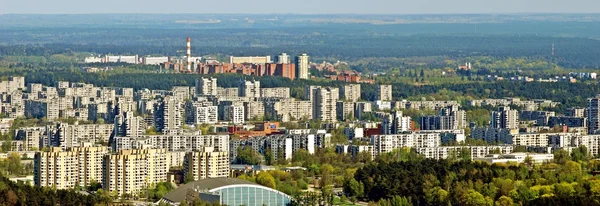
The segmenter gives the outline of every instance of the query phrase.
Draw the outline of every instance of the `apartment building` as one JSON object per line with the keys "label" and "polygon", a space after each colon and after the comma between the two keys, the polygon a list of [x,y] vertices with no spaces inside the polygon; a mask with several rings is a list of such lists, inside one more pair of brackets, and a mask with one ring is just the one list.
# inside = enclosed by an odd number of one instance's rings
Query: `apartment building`
{"label": "apartment building", "polygon": [[134,116],[134,113],[130,111],[131,112],[122,113],[116,116],[115,119],[114,131],[116,136],[130,136],[134,137],[141,136],[145,132],[146,128],[146,124],[144,118],[139,116]]}
{"label": "apartment building", "polygon": [[392,101],[393,97],[392,96],[392,85],[378,85],[377,90],[377,100],[384,101]]}
{"label": "apartment building", "polygon": [[184,120],[183,119],[184,108],[183,103],[176,98],[172,96],[165,96],[162,100],[156,103],[154,107],[154,124],[157,131],[162,131],[178,129],[182,126]]}
{"label": "apartment building", "polygon": [[338,101],[336,104],[337,115],[336,115],[338,120],[344,121],[349,118],[354,118],[354,102],[350,102]]}
{"label": "apartment building", "polygon": [[250,80],[252,81],[241,81],[238,88],[239,95],[238,96],[242,97],[259,98],[261,97],[260,83],[260,81]]}
{"label": "apartment building", "polygon": [[500,151],[501,154],[508,154],[512,153],[513,149],[513,145],[506,145],[504,146],[450,146],[428,147],[420,147],[416,148],[417,153],[424,155],[425,158],[438,159],[446,159],[450,157],[456,157],[461,151],[465,149],[469,150],[471,155],[471,159],[476,158],[480,158],[484,157],[494,151]]}
{"label": "apartment building", "polygon": [[354,102],[356,102],[361,99],[361,85],[359,84],[348,84],[340,87],[341,93],[340,91],[340,96],[342,96],[344,100]]}
{"label": "apartment building", "polygon": [[244,113],[244,117],[246,120],[261,119],[266,116],[265,115],[265,109],[264,102],[260,101],[248,101],[250,102],[245,102],[243,103]]}
{"label": "apartment building", "polygon": [[308,79],[310,78],[309,63],[309,56],[306,54],[301,54],[301,55],[296,57],[296,67],[297,71],[296,74],[298,79]]}
{"label": "apartment building", "polygon": [[193,107],[194,119],[194,123],[197,124],[214,124],[218,122],[218,107],[216,106],[195,106]]}
{"label": "apartment building", "polygon": [[290,98],[290,88],[286,87],[276,87],[274,88],[260,88],[260,96],[264,98]]}
{"label": "apartment building", "polygon": [[339,90],[336,88],[327,87],[325,88],[316,88],[311,91],[312,94],[313,120],[319,120],[323,122],[337,122],[337,111],[336,104],[339,98]]}
{"label": "apartment building", "polygon": [[276,118],[279,120],[284,122],[293,120],[308,119],[312,119],[312,114],[313,110],[312,106],[312,102],[308,101],[304,101],[298,100],[291,98],[286,99],[270,100],[264,102],[265,115]]}
{"label": "apartment building", "polygon": [[83,146],[85,143],[94,144],[98,142],[108,142],[111,135],[114,129],[114,124],[81,124],[83,125],[76,124],[72,125],[65,123],[59,123],[55,125],[50,125],[46,126],[46,130],[47,138],[44,139],[48,141],[43,143],[45,146],[62,147],[62,148],[79,147]]}
{"label": "apartment building", "polygon": [[89,185],[92,181],[99,182],[103,182],[102,169],[102,159],[104,155],[108,154],[108,147],[82,147],[72,148],[65,150],[58,147],[53,147],[47,152],[36,152],[34,159],[34,185],[44,187],[50,187],[58,189],[72,189],[78,186],[84,187]]}
{"label": "apartment building", "polygon": [[218,94],[217,79],[215,78],[210,77],[208,78],[203,78],[197,79],[195,83],[196,91],[196,95],[206,95],[215,96]]}
{"label": "apartment building", "polygon": [[188,152],[185,154],[184,165],[184,174],[187,179],[192,179],[195,181],[210,178],[229,177],[230,169],[229,171],[230,164],[229,157],[229,153],[225,151],[219,152],[215,151],[213,147],[203,147],[201,150]]}
{"label": "apartment building", "polygon": [[47,139],[46,132],[46,128],[44,127],[25,127],[18,129],[14,132],[16,132],[15,140],[22,141],[23,141],[23,150],[25,151],[29,151],[33,149],[31,148],[37,148],[37,149],[41,148],[45,146],[44,141],[44,139]]}
{"label": "apartment building", "polygon": [[114,191],[119,196],[126,194],[133,196],[139,196],[141,191],[145,189],[152,184],[167,181],[167,174],[169,167],[167,159],[169,156],[166,149],[142,149],[140,150],[122,150],[115,154],[105,155],[103,161],[104,170],[103,175],[103,189],[109,191]]}
{"label": "apartment building", "polygon": [[49,120],[55,120],[59,118],[59,114],[60,110],[59,103],[58,101],[48,100],[49,99],[44,99],[42,100],[25,100],[25,115],[26,117],[37,118],[46,118]]}
{"label": "apartment building", "polygon": [[401,111],[394,111],[389,114],[384,116],[384,118],[382,124],[382,133],[385,134],[397,134],[404,133],[412,131],[412,126],[411,117],[407,116],[403,116]]}
{"label": "apartment building", "polygon": [[224,119],[233,123],[234,124],[243,124],[245,121],[245,111],[243,106],[227,105],[229,106],[225,106],[224,113]]}
{"label": "apartment building", "polygon": [[114,151],[131,149],[154,148],[156,149],[161,148],[167,149],[168,151],[191,150],[199,150],[204,147],[214,147],[216,151],[229,151],[229,135],[202,135],[199,131],[191,134],[178,134],[156,135],[144,135],[136,138],[130,137],[119,137],[115,138],[115,143],[113,147]]}
{"label": "apartment building", "polygon": [[371,145],[374,147],[375,155],[378,155],[391,152],[395,149],[400,149],[406,147],[437,147],[441,146],[441,137],[439,133],[412,133],[410,134],[404,134],[382,135],[375,135],[371,136]]}
{"label": "apartment building", "polygon": [[517,110],[513,110],[509,107],[499,107],[498,111],[493,111],[491,114],[491,125],[489,125],[493,128],[512,129],[518,129],[519,127],[519,119],[518,112]]}

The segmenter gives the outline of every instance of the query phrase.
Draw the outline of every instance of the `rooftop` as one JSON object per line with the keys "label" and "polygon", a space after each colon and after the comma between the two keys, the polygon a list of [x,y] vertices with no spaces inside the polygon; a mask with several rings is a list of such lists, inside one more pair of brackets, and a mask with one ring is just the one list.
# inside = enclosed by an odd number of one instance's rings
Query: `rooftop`
{"label": "rooftop", "polygon": [[163,199],[173,202],[180,202],[184,200],[189,190],[194,190],[200,191],[204,190],[207,191],[221,187],[232,185],[258,185],[258,184],[248,181],[240,179],[234,178],[208,178],[210,179],[205,179],[188,183],[179,187],[165,195]]}

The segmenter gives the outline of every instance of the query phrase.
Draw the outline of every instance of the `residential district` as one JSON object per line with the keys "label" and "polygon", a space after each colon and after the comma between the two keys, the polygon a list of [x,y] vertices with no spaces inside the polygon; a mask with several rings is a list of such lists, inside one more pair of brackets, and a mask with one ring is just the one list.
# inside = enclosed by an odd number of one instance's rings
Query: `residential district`
{"label": "residential district", "polygon": [[[428,158],[439,159],[453,158],[461,151],[469,151],[471,160],[493,163],[502,162],[522,162],[529,158],[538,163],[553,161],[553,151],[560,149],[569,150],[585,145],[593,156],[599,155],[600,135],[596,135],[600,129],[600,97],[590,97],[587,107],[569,109],[565,115],[542,110],[560,105],[550,100],[526,100],[515,98],[471,100],[462,105],[456,101],[408,101],[392,97],[392,85],[378,85],[377,100],[371,102],[361,100],[361,84],[347,84],[338,88],[307,85],[304,99],[291,98],[289,88],[263,88],[260,81],[240,80],[238,88],[222,88],[217,86],[217,78],[198,77],[194,87],[178,86],[168,90],[155,90],[112,87],[99,87],[91,84],[59,81],[56,85],[26,84],[25,77],[14,76],[0,83],[1,114],[0,133],[14,132],[14,138],[1,144],[7,151],[2,155],[3,159],[16,152],[23,157],[22,164],[32,165],[33,175],[11,179],[45,187],[60,189],[85,188],[92,184],[99,184],[117,198],[139,197],[149,186],[164,182],[171,182],[180,186],[163,197],[162,202],[177,203],[183,201],[190,189],[202,193],[199,197],[229,205],[254,205],[258,203],[269,205],[286,205],[293,198],[283,192],[233,177],[249,172],[255,173],[276,168],[269,165],[279,160],[291,160],[296,152],[315,153],[320,150],[329,149],[351,156],[365,155],[371,160],[398,149],[411,148]],[[468,120],[463,107],[495,108],[484,127]],[[262,156],[258,164],[252,165],[240,160],[239,154],[249,148]],[[424,115],[415,120],[402,111],[436,111],[436,115]],[[332,133],[342,127],[345,141],[332,143]],[[480,146],[465,143],[466,138],[488,142]],[[279,168],[285,171],[307,169],[300,167]],[[285,128],[290,122],[299,123],[298,128]],[[526,148],[526,152],[515,152],[518,148]],[[374,117],[382,121],[373,121],[366,117]],[[249,200],[239,196],[254,196]]]}

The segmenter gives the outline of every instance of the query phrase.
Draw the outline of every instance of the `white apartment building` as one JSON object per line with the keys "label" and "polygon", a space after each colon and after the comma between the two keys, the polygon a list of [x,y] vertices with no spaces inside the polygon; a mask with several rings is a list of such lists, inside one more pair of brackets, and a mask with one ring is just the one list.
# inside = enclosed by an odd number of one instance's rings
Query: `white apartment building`
{"label": "white apartment building", "polygon": [[337,111],[336,104],[339,98],[339,90],[336,88],[326,87],[328,88],[316,88],[311,91],[312,94],[313,120],[319,120],[323,122],[337,122]]}
{"label": "white apartment building", "polygon": [[361,85],[359,84],[348,84],[341,87],[341,95],[343,95],[344,99],[348,101],[355,102],[356,102],[361,99]]}
{"label": "white apartment building", "polygon": [[60,123],[56,125],[50,125],[46,126],[46,130],[47,138],[44,139],[48,141],[43,143],[46,146],[50,146],[66,148],[75,147],[80,147],[84,145],[84,143],[94,144],[98,142],[108,142],[111,135],[114,129],[114,124],[86,124],[78,125],[80,124],[71,125],[64,123]]}
{"label": "white apartment building", "polygon": [[296,57],[296,71],[297,69],[296,75],[298,79],[308,79],[310,78],[309,65],[309,57],[307,54],[303,54],[301,55]]}
{"label": "white apartment building", "polygon": [[183,134],[161,135],[145,135],[137,138],[129,137],[119,137],[115,138],[115,144],[113,148],[115,151],[132,149],[153,148],[157,149],[160,148],[164,148],[169,151],[190,150],[199,150],[204,147],[214,147],[215,151],[229,151],[229,135],[201,135],[199,131],[193,134]]}
{"label": "white apartment building", "polygon": [[244,118],[247,120],[258,119],[262,119],[265,115],[265,109],[264,102],[260,101],[248,101],[250,102],[245,102],[243,103],[244,107],[243,107],[245,112],[243,113],[245,114]]}
{"label": "white apartment building", "polygon": [[439,147],[441,144],[441,137],[439,133],[412,133],[410,134],[403,134],[381,135],[375,135],[371,136],[371,145],[374,147],[375,155],[378,155],[391,152],[395,149],[400,149],[406,147]]}
{"label": "white apartment building", "polygon": [[178,129],[182,126],[183,122],[184,107],[183,103],[172,96],[165,96],[161,101],[156,103],[154,107],[154,124],[157,131],[161,131]]}
{"label": "white apartment building", "polygon": [[392,101],[393,97],[392,96],[392,85],[380,85],[377,87],[378,97],[377,95],[377,100],[384,101]]}
{"label": "white apartment building", "polygon": [[492,152],[492,151],[499,150],[501,154],[507,154],[512,153],[513,149],[513,145],[508,145],[504,146],[450,146],[428,147],[422,147],[416,148],[417,152],[425,156],[425,158],[440,159],[446,159],[452,155],[458,155],[463,149],[467,149],[471,151],[471,158],[477,158],[484,157]]}
{"label": "white apartment building", "polygon": [[146,124],[143,117],[139,117],[134,116],[134,113],[130,111],[131,112],[122,113],[115,117],[115,123],[114,128],[115,132],[115,136],[130,136],[134,137],[141,136],[145,132],[146,128]]}
{"label": "white apartment building", "polygon": [[491,114],[491,125],[489,125],[493,128],[510,129],[518,129],[519,127],[519,114],[517,110],[511,110],[510,107],[500,107],[497,111],[493,111]]}
{"label": "white apartment building", "polygon": [[245,115],[244,108],[243,106],[239,106],[229,105],[225,107],[225,120],[232,122],[234,124],[243,124],[245,121]]}
{"label": "white apartment building", "polygon": [[216,124],[218,121],[218,107],[216,106],[195,106],[194,105],[193,110],[195,113],[195,124]]}
{"label": "white apartment building", "polygon": [[217,79],[215,78],[209,77],[211,78],[203,78],[197,79],[195,83],[196,91],[196,95],[207,95],[216,96],[217,94],[218,89],[217,84]]}
{"label": "white apartment building", "polygon": [[260,96],[264,98],[290,98],[290,88],[286,87],[277,87],[273,88],[261,88],[260,91]]}
{"label": "white apartment building", "polygon": [[257,81],[253,80],[251,81],[241,81],[238,88],[239,96],[242,97],[259,98],[261,97],[260,81]]}
{"label": "white apartment building", "polygon": [[27,127],[25,128],[21,128],[16,130],[16,138],[14,139],[18,140],[23,141],[23,150],[28,151],[29,151],[33,148],[38,148],[38,149],[44,146],[44,139],[47,139],[46,132],[46,128],[44,127]]}

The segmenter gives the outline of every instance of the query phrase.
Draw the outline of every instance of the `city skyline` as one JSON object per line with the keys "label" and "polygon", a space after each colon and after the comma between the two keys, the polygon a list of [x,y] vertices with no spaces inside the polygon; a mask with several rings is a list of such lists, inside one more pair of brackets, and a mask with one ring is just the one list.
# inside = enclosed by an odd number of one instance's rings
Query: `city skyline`
{"label": "city skyline", "polygon": [[[186,0],[175,0],[170,2],[171,5],[190,5],[180,7],[176,6],[166,7],[158,1],[150,0],[144,1],[136,0],[126,1],[108,0],[101,4],[91,6],[74,0],[47,1],[35,0],[4,2],[0,10],[0,14],[88,14],[111,13],[151,13],[174,14],[180,13],[231,14],[235,13],[244,14],[283,14],[287,13],[300,14],[480,14],[489,13],[493,14],[508,13],[599,13],[598,2],[592,0],[556,1],[552,2],[540,0],[521,1],[517,0],[495,1],[462,0],[450,1],[437,0],[423,1],[398,1],[378,0],[370,1],[348,0],[344,4],[334,1],[326,1],[308,0],[293,7],[280,6],[283,2],[271,0],[243,1],[237,0],[231,0],[215,2],[205,2],[199,4]],[[30,5],[38,5],[33,7]],[[113,5],[121,5],[116,7]]]}

